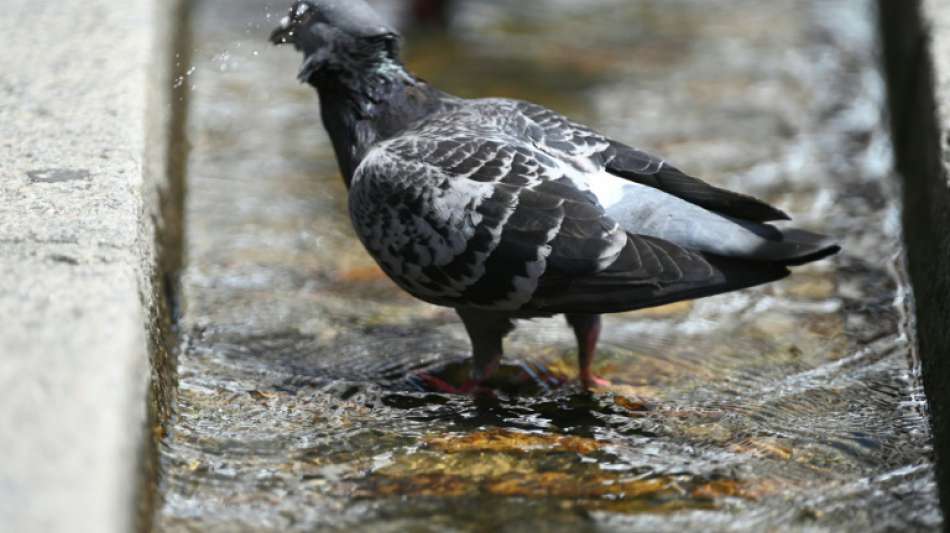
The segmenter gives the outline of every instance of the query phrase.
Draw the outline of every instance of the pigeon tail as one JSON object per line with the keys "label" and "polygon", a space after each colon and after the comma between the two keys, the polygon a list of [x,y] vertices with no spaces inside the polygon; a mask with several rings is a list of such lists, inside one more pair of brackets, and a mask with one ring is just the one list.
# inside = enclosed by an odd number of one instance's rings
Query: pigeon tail
{"label": "pigeon tail", "polygon": [[823,259],[837,253],[841,250],[840,246],[829,237],[797,228],[779,229],[780,241],[769,241],[763,245],[761,252],[763,256],[769,255],[773,257],[775,262],[787,266],[798,266]]}

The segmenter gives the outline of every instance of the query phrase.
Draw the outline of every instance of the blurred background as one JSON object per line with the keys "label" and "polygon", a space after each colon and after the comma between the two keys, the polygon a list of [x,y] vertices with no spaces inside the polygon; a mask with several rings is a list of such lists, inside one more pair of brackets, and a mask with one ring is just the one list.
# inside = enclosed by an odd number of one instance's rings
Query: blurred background
{"label": "blurred background", "polygon": [[574,337],[559,319],[523,322],[510,338],[495,399],[444,396],[424,389],[415,374],[428,370],[450,381],[464,377],[468,342],[453,312],[417,302],[391,285],[365,253],[350,228],[344,187],[318,114],[315,91],[296,82],[299,54],[267,45],[265,37],[287,10],[284,1],[201,0],[192,11],[193,48],[177,83],[189,90],[187,264],[182,280],[177,414],[163,431],[158,531],[301,531],[350,527],[376,531],[652,530],[717,529],[847,530],[940,529],[929,432],[911,339],[896,190],[872,2],[864,0],[674,0],[376,1],[372,3],[405,29],[405,61],[414,72],[442,89],[465,97],[502,96],[533,100],[632,145],[663,155],[692,175],[764,198],[789,212],[799,225],[840,237],[845,251],[835,259],[799,269],[791,279],[754,290],[608,317],[596,371],[615,385],[588,395],[574,386]]}

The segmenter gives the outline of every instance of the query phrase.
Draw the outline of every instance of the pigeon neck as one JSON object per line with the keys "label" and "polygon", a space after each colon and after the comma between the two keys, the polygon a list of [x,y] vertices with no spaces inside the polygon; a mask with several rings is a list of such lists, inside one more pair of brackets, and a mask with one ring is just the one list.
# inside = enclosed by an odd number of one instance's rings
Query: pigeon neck
{"label": "pigeon neck", "polygon": [[439,93],[407,71],[396,59],[383,55],[364,65],[328,76],[322,76],[311,80],[319,94],[323,122],[331,138],[345,183],[349,186],[356,169],[370,148],[377,143],[392,137],[404,130],[415,121],[429,114],[439,106]]}

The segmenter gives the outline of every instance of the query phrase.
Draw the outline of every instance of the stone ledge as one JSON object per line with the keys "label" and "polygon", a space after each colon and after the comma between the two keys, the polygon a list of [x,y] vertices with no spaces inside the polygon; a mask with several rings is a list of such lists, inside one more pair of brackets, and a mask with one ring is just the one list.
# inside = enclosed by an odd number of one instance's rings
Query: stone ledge
{"label": "stone ledge", "polygon": [[175,232],[180,186],[172,176],[168,137],[172,121],[172,36],[177,1],[64,0],[52,3],[14,0],[5,3],[0,26],[7,47],[0,57],[0,254],[0,440],[0,531],[130,531],[140,524],[143,466],[147,461],[149,358],[161,336],[155,332],[163,291],[158,284],[164,255],[176,256],[158,243],[178,244],[162,234]]}
{"label": "stone ledge", "polygon": [[915,294],[918,342],[924,383],[930,406],[937,459],[937,473],[944,515],[950,514],[950,325],[950,187],[947,182],[950,175],[950,18],[950,4],[937,0],[879,0],[888,80],[893,132],[898,168],[904,179],[904,227],[910,271]]}

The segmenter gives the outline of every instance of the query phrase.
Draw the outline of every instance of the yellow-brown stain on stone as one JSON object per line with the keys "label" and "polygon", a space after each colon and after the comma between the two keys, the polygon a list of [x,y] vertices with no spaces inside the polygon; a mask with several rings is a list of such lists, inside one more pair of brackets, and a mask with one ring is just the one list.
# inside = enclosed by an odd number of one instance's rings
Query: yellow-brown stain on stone
{"label": "yellow-brown stain on stone", "polygon": [[525,453],[543,450],[558,452],[572,452],[582,454],[589,454],[598,450],[601,445],[594,439],[574,436],[534,433],[523,433],[502,429],[494,428],[487,430],[459,436],[437,437],[430,437],[423,443],[426,447],[449,453],[469,452],[473,451],[513,453]]}

